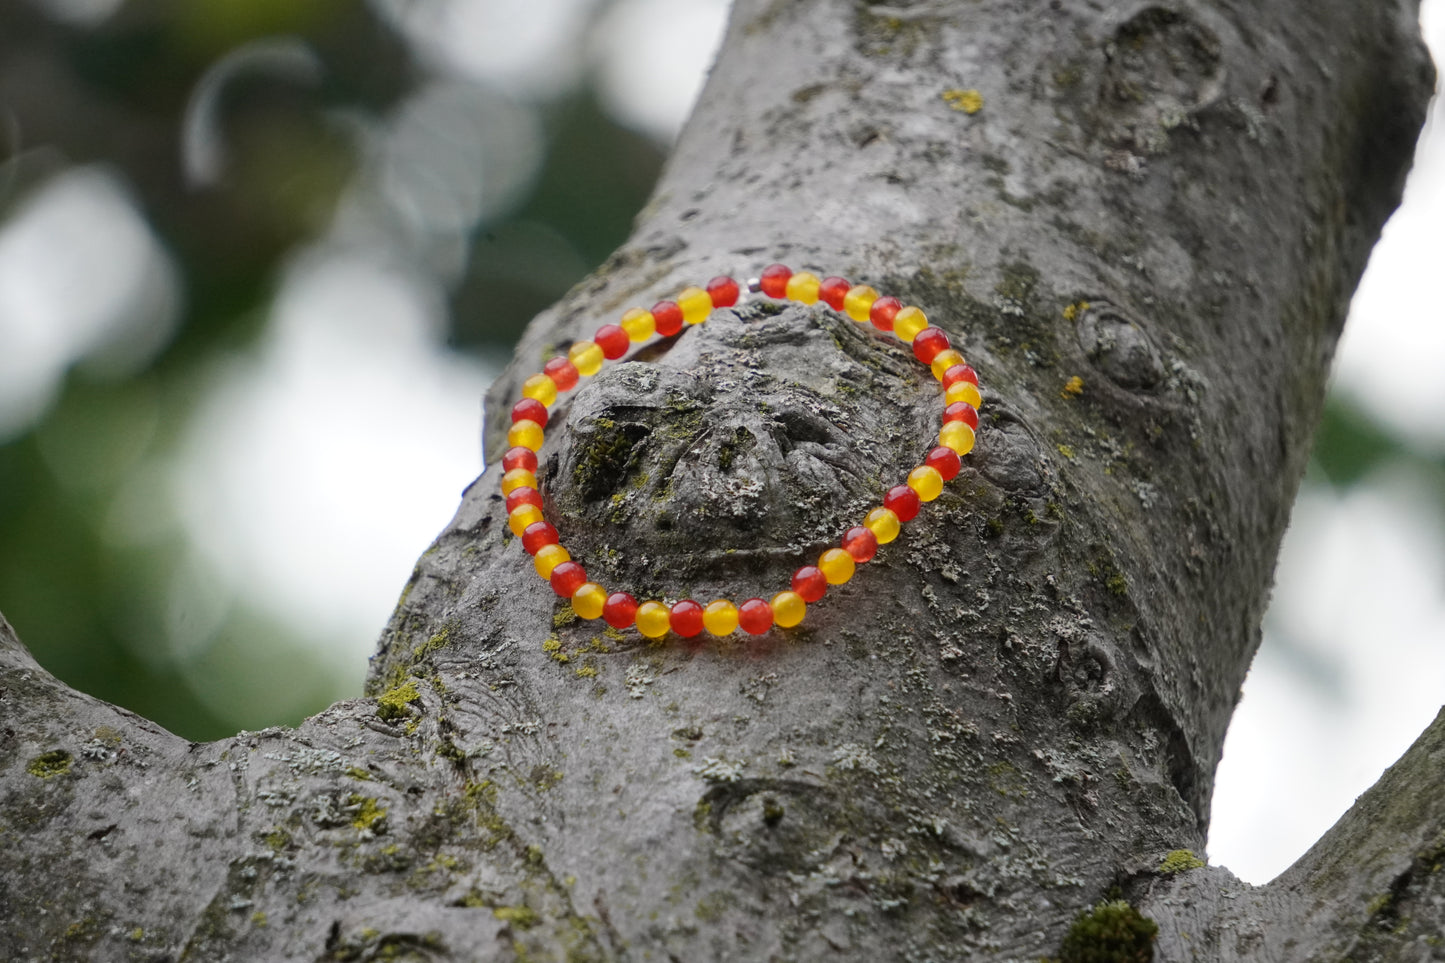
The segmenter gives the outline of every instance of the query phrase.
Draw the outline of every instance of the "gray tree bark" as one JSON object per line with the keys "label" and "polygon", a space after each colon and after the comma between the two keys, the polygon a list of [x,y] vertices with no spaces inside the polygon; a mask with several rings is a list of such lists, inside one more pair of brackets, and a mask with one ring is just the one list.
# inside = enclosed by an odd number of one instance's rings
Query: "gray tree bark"
{"label": "gray tree bark", "polygon": [[[548,355],[621,313],[722,272],[745,274],[773,260],[866,282],[924,308],[961,346],[984,380],[984,426],[959,478],[848,584],[811,607],[805,625],[748,643],[655,644],[569,617],[508,531],[494,472],[468,489],[455,519],[419,563],[374,657],[367,698],[339,704],[301,725],[194,745],[51,679],[0,624],[0,958],[120,960],[963,960],[1419,960],[1440,957],[1445,915],[1444,717],[1288,874],[1259,888],[1198,862],[1221,742],[1256,643],[1276,550],[1305,458],[1347,301],[1381,225],[1395,204],[1434,77],[1408,0],[1090,2],[739,0],[706,92],[629,244],[530,328],[487,408],[499,415]],[[826,309],[753,301],[607,369],[556,407],[542,466],[549,516],[596,580],[648,597],[741,598],[773,592],[918,463],[936,426],[937,386],[900,345]]]}

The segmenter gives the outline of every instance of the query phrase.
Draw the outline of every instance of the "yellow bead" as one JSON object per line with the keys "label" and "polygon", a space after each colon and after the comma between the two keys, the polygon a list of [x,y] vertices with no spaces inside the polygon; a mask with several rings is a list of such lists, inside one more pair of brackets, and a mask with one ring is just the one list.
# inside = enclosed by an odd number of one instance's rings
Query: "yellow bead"
{"label": "yellow bead", "polygon": [[509,513],[508,518],[509,527],[513,534],[520,538],[528,526],[536,522],[545,520],[541,510],[534,505],[524,503]]}
{"label": "yellow bead", "polygon": [[655,320],[651,312],[635,307],[625,312],[618,323],[628,335],[631,341],[636,342],[644,341],[653,336],[656,329]]}
{"label": "yellow bead", "polygon": [[913,306],[906,306],[897,312],[894,317],[893,328],[895,335],[906,344],[911,344],[918,333],[928,326],[929,322],[923,311]]}
{"label": "yellow bead", "polygon": [[675,302],[682,312],[684,320],[688,325],[697,324],[706,320],[713,308],[711,296],[703,289],[695,287],[688,287],[677,296]]}
{"label": "yellow bead", "polygon": [[850,318],[863,324],[870,320],[870,311],[873,304],[879,297],[879,292],[870,286],[862,285],[855,285],[849,289],[844,298],[844,311]]}
{"label": "yellow bead", "polygon": [[975,439],[975,432],[970,426],[962,422],[947,422],[943,426],[938,435],[939,444],[948,447],[961,456],[966,454],[974,447]]}
{"label": "yellow bead", "polygon": [[660,602],[648,601],[641,604],[637,609],[635,619],[638,630],[643,636],[656,639],[666,635],[669,630],[670,621],[668,608]]}
{"label": "yellow bead", "polygon": [[544,440],[544,433],[541,425],[529,419],[522,419],[513,423],[507,434],[508,445],[512,447],[525,447],[535,452],[541,448]]}
{"label": "yellow bead", "polygon": [[945,406],[958,402],[964,402],[977,409],[981,404],[981,397],[977,386],[967,381],[959,381],[950,386],[945,392]]}
{"label": "yellow bead", "polygon": [[601,617],[608,594],[605,588],[595,582],[587,582],[577,589],[571,597],[571,605],[574,612],[582,619],[593,620]]}
{"label": "yellow bead", "polygon": [[900,522],[896,514],[887,508],[880,507],[874,509],[865,517],[863,525],[873,533],[880,545],[891,542],[898,536],[900,529]]}
{"label": "yellow bead", "polygon": [[935,468],[925,465],[913,469],[908,476],[907,483],[915,492],[921,501],[926,502],[934,500],[941,494],[943,487],[943,480],[941,475]]}
{"label": "yellow bead", "polygon": [[506,472],[502,478],[501,488],[503,495],[510,494],[515,488],[526,487],[538,488],[536,474],[524,468],[517,468]]}
{"label": "yellow bead", "polygon": [[792,591],[784,591],[776,594],[771,601],[775,624],[784,628],[788,628],[798,625],[803,619],[806,612],[806,604],[801,596]]}
{"label": "yellow bead", "polygon": [[570,555],[567,550],[560,545],[556,543],[540,547],[534,557],[534,567],[540,577],[550,579],[553,569],[562,563],[570,560]]}
{"label": "yellow bead", "polygon": [[798,301],[805,304],[811,304],[817,302],[819,298],[820,279],[814,274],[807,272],[799,272],[791,276],[786,284],[785,296],[789,299]]}
{"label": "yellow bead", "polygon": [[586,340],[574,343],[569,349],[568,358],[581,376],[592,376],[599,371],[605,359],[602,349],[594,341]]}
{"label": "yellow bead", "polygon": [[954,349],[948,349],[935,356],[930,366],[935,378],[942,381],[945,372],[952,366],[964,364],[964,357],[960,352]]}
{"label": "yellow bead", "polygon": [[820,556],[817,567],[822,571],[828,583],[832,585],[839,585],[847,582],[854,573],[856,564],[852,556],[842,549],[828,549]]}
{"label": "yellow bead", "polygon": [[538,373],[530,377],[524,382],[522,392],[525,397],[532,398],[538,401],[545,406],[549,406],[555,402],[557,395],[557,385],[548,375]]}
{"label": "yellow bead", "polygon": [[731,634],[738,626],[739,616],[737,608],[729,601],[720,599],[709,603],[703,610],[703,623],[708,632],[719,637]]}

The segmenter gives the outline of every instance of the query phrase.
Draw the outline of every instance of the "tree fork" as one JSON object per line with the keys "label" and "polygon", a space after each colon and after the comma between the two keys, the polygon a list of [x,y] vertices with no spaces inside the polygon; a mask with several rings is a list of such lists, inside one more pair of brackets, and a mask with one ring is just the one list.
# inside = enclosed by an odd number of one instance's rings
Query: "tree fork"
{"label": "tree fork", "polygon": [[[1394,960],[1441,919],[1431,896],[1443,825],[1433,786],[1440,722],[1291,873],[1259,889],[1197,863],[1222,739],[1258,637],[1272,566],[1321,405],[1332,348],[1369,249],[1396,201],[1434,77],[1409,2],[1002,3],[738,2],[707,88],[631,241],[533,325],[487,404],[497,416],[549,354],[619,314],[725,271],[743,275],[772,260],[861,280],[925,309],[980,371],[986,404],[977,448],[944,496],[795,630],[745,642],[655,645],[576,620],[530,570],[490,474],[468,489],[454,520],[420,561],[373,658],[367,698],[339,704],[300,725],[199,745],[69,689],[42,672],[0,622],[0,953],[8,958],[149,959],[1038,959],[1104,936],[1074,921],[1101,901],[1157,926],[1160,958],[1293,959],[1354,951]],[[608,369],[559,405],[542,461],[550,517],[598,581],[642,594],[709,599],[767,593],[851,523],[928,450],[936,386],[901,347],[824,308],[750,302]]]}

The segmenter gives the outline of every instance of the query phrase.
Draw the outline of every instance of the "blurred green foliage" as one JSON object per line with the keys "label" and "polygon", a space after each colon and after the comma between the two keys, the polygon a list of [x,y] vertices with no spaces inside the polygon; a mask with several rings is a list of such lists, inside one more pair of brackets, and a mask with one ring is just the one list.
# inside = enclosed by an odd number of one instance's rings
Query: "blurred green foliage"
{"label": "blurred green foliage", "polygon": [[[42,664],[68,683],[197,740],[296,720],[348,695],[292,628],[276,624],[238,602],[229,604],[217,628],[195,626],[198,644],[179,652],[172,639],[187,635],[187,607],[174,605],[172,583],[186,564],[187,545],[177,532],[129,531],[146,513],[127,504],[155,497],[160,480],[146,477],[175,447],[204,390],[202,373],[220,357],[248,349],[262,329],[280,269],[289,255],[327,229],[335,203],[361,160],[355,132],[337,118],[379,119],[431,77],[409,48],[365,4],[324,0],[132,0],[96,24],[65,23],[37,0],[0,3],[0,117],[9,136],[8,155],[0,158],[0,224],[33,189],[74,165],[102,162],[122,176],[147,222],[180,268],[186,308],[177,333],[146,369],[117,380],[79,366],[68,374],[59,398],[30,430],[0,446],[0,608]],[[476,226],[460,279],[452,279],[450,341],[462,352],[508,348],[528,321],[623,241],[661,166],[660,147],[610,120],[584,87],[538,107],[548,139],[533,193],[499,220]],[[188,102],[208,69],[249,42],[282,34],[300,37],[322,64],[315,84],[258,75],[227,87],[224,101],[226,175],[218,185],[197,187],[187,182],[181,148]]]}

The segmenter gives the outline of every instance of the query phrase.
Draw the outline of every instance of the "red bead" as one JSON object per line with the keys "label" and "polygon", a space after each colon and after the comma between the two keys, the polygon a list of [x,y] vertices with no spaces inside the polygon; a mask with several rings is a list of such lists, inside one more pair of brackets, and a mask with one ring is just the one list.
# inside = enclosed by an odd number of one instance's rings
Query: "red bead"
{"label": "red bead", "polygon": [[555,593],[560,597],[570,599],[575,592],[588,580],[584,567],[577,562],[568,560],[554,567],[550,576],[550,583]]}
{"label": "red bead", "polygon": [[794,574],[791,581],[791,589],[808,603],[813,603],[822,598],[827,588],[827,581],[825,576],[819,568],[810,565],[799,568]]}
{"label": "red bead", "polygon": [[919,361],[925,364],[931,364],[936,355],[950,347],[950,343],[946,334],[942,329],[930,326],[925,328],[915,336],[912,345],[915,356]]}
{"label": "red bead", "polygon": [[738,626],[750,635],[759,635],[765,633],[772,627],[774,615],[771,604],[760,598],[753,598],[744,602],[738,609]]}
{"label": "red bead", "polygon": [[558,534],[556,530],[551,524],[544,521],[530,523],[523,532],[522,541],[524,550],[530,555],[535,555],[537,551],[546,545],[558,543]]}
{"label": "red bead", "polygon": [[943,422],[960,421],[968,425],[976,431],[979,425],[979,417],[977,409],[966,402],[956,402],[946,407],[943,417]]}
{"label": "red bead", "polygon": [[543,367],[543,373],[553,380],[559,391],[569,391],[577,385],[579,377],[576,367],[565,356],[558,356],[548,361]]}
{"label": "red bead", "polygon": [[787,283],[793,272],[785,266],[780,264],[773,264],[763,270],[759,279],[762,292],[770,297],[780,299],[785,297]]}
{"label": "red bead", "polygon": [[684,317],[680,308],[675,302],[664,300],[653,305],[651,312],[654,318],[656,327],[656,333],[661,336],[672,336],[681,331],[684,321]]}
{"label": "red bead", "polygon": [[604,357],[609,360],[616,360],[625,354],[630,344],[630,338],[626,331],[618,325],[608,324],[599,328],[593,336],[593,341],[602,349]]}
{"label": "red bead", "polygon": [[523,398],[516,403],[512,409],[511,416],[513,423],[523,420],[530,420],[545,428],[548,420],[547,408],[537,400],[530,398]]}
{"label": "red bead", "polygon": [[946,370],[942,380],[942,384],[945,390],[960,381],[967,381],[978,386],[977,374],[972,367],[966,364],[958,364],[950,367]]}
{"label": "red bead", "polygon": [[692,600],[683,600],[674,604],[671,608],[669,616],[669,624],[673,632],[684,638],[691,638],[700,634],[704,627],[703,618],[703,607],[698,603]]}
{"label": "red bead", "polygon": [[961,462],[957,453],[948,447],[940,446],[932,449],[925,459],[924,464],[937,470],[943,479],[947,481],[956,477],[961,468]]}
{"label": "red bead", "polygon": [[876,535],[868,528],[861,526],[856,526],[846,531],[841,541],[841,547],[852,557],[855,562],[864,563],[873,559],[878,549],[878,543]]}
{"label": "red bead", "polygon": [[636,600],[631,594],[624,592],[614,592],[608,596],[604,604],[603,615],[604,620],[613,628],[622,629],[629,627],[634,623],[638,604]]}
{"label": "red bead", "polygon": [[516,446],[508,450],[503,456],[502,463],[504,472],[520,468],[533,472],[537,471],[538,463],[536,451],[520,446]]}
{"label": "red bead", "polygon": [[509,514],[516,508],[522,505],[529,504],[541,509],[543,505],[540,493],[537,489],[527,486],[523,486],[515,489],[506,495],[506,509]]}
{"label": "red bead", "polygon": [[907,522],[916,517],[921,503],[918,495],[909,485],[899,485],[890,489],[884,496],[884,507],[890,510],[899,518],[900,522]]}
{"label": "red bead", "polygon": [[843,311],[844,299],[851,286],[846,279],[835,276],[829,276],[822,281],[819,288],[819,298],[835,310]]}
{"label": "red bead", "polygon": [[883,296],[874,301],[870,309],[869,317],[872,324],[881,331],[889,332],[893,331],[893,321],[895,316],[903,307],[902,303],[896,298],[889,296]]}
{"label": "red bead", "polygon": [[727,276],[718,276],[709,281],[705,288],[711,299],[714,307],[728,307],[736,304],[740,293],[739,286],[735,280]]}

